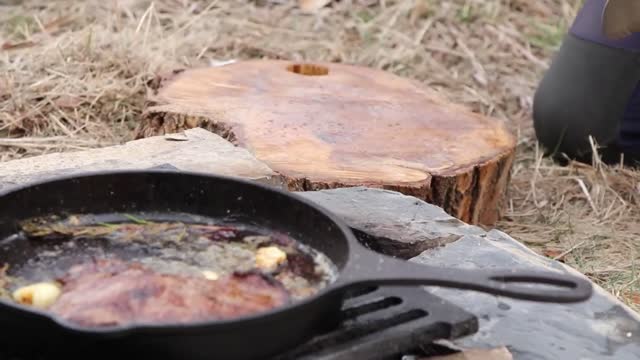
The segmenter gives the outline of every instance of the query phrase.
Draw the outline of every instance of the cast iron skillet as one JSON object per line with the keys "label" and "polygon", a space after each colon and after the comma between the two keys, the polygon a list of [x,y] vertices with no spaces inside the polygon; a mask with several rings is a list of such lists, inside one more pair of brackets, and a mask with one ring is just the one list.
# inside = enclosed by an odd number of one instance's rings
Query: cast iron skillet
{"label": "cast iron skillet", "polygon": [[[300,343],[324,328],[335,324],[345,291],[371,285],[394,284],[432,285],[472,290],[524,300],[558,303],[580,302],[589,298],[593,290],[586,279],[549,272],[540,273],[507,270],[471,271],[420,265],[377,254],[362,246],[344,223],[326,210],[296,195],[252,182],[225,177],[157,170],[115,171],[63,177],[32,184],[0,194],[0,240],[16,232],[16,222],[35,216],[66,213],[101,214],[126,212],[164,214],[179,212],[210,217],[241,216],[277,231],[283,231],[327,255],[339,269],[339,279],[316,295],[291,305],[260,314],[227,321],[190,323],[181,325],[139,325],[96,329],[82,328],[41,312],[7,302],[0,302],[1,349],[44,350],[50,354],[89,351],[92,358],[124,351],[157,358],[196,359],[264,359]],[[0,242],[0,258],[2,262],[19,263],[34,255],[24,240]]]}

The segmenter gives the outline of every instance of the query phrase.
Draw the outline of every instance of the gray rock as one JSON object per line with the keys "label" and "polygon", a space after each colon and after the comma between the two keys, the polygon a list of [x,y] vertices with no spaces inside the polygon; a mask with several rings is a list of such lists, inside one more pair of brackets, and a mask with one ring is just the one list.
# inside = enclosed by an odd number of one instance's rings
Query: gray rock
{"label": "gray rock", "polygon": [[0,189],[50,177],[76,174],[84,171],[147,169],[162,166],[165,170],[169,167],[183,171],[201,172],[246,178],[271,184],[277,186],[282,186],[282,178],[263,163],[257,160],[249,151],[235,146],[215,134],[199,128],[184,131],[179,142],[170,136],[157,136],[129,142],[123,145],[73,152],[44,155],[0,163]]}
{"label": "gray rock", "polygon": [[332,212],[347,221],[361,239],[365,241],[372,249],[390,255],[408,259],[418,255],[424,251],[456,240],[465,235],[483,235],[484,231],[477,227],[466,224],[450,216],[442,209],[423,202],[416,198],[391,191],[355,187],[338,189],[329,191],[303,192],[296,193],[307,198],[322,206],[330,208]]}
{"label": "gray rock", "polygon": [[[481,327],[475,335],[453,341],[458,346],[472,348],[491,348],[506,346],[516,359],[536,360],[577,359],[583,360],[610,359],[640,359],[640,316],[595,284],[594,295],[589,301],[575,304],[552,304],[510,299],[478,292],[432,287],[424,289],[478,315]],[[576,274],[577,272],[561,263],[539,256],[506,234],[495,230],[486,233],[481,229],[458,222],[436,207],[398,193],[373,189],[351,188],[301,194],[342,217],[353,228],[365,233],[369,242],[382,238],[380,248],[387,249],[402,248],[403,254],[415,252],[409,248],[414,245],[417,249],[430,248],[410,261],[436,266],[482,270],[500,268],[542,270]],[[436,239],[445,238],[451,234],[460,239],[438,246]],[[399,245],[389,245],[396,240]]]}

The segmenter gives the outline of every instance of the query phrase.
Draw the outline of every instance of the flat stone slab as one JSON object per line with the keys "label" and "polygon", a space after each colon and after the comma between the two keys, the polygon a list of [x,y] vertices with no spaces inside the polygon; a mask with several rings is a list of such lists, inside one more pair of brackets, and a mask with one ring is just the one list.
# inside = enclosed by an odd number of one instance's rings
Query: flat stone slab
{"label": "flat stone slab", "polygon": [[127,170],[136,169],[165,168],[186,171],[193,171],[248,178],[281,186],[280,177],[266,165],[258,160],[247,150],[236,147],[219,136],[200,128],[185,130],[183,134],[172,134],[164,136],[157,136],[129,142],[123,145],[73,152],[49,154],[0,163],[0,190],[6,187],[54,176],[69,175],[82,172],[118,169]]}
{"label": "flat stone slab", "polygon": [[[548,304],[514,300],[480,293],[439,288],[429,288],[430,292],[454,303],[479,317],[481,330],[470,337],[458,340],[457,344],[472,348],[481,347],[507,346],[516,359],[640,359],[640,318],[637,314],[599,287],[596,287],[594,295],[588,302],[575,304]],[[505,234],[498,231],[491,231],[485,237],[467,236],[434,252],[426,252],[411,260],[423,264],[474,269],[487,269],[498,267],[533,270],[542,268],[571,273],[563,264],[540,257]]]}
{"label": "flat stone slab", "polygon": [[[497,231],[486,232],[478,227],[468,225],[450,216],[442,209],[398,192],[356,187],[298,193],[344,218],[362,240],[378,251],[428,265],[480,269],[502,268],[535,269],[572,273],[577,273],[564,264],[539,256],[504,233]],[[478,292],[429,287],[424,289],[477,315],[480,322],[480,330],[472,336],[453,341],[457,347],[490,349],[506,346],[516,359],[584,359],[640,359],[640,316],[595,284],[595,293],[589,301],[576,304],[550,304],[508,299]],[[138,140],[119,146],[69,153],[47,155],[0,163],[0,189],[61,175],[100,170],[161,168],[179,171],[193,171],[247,178],[283,187],[281,178],[267,166],[257,160],[248,152],[203,129],[191,129],[184,133]]]}
{"label": "flat stone slab", "polygon": [[416,198],[396,192],[380,190],[371,192],[368,188],[355,187],[336,189],[331,191],[297,192],[304,197],[307,197],[317,203],[328,206],[331,211],[349,223],[359,237],[371,248],[382,253],[407,259],[418,255],[425,250],[455,241],[466,235],[482,235],[485,231],[475,226],[469,225],[447,214],[440,208],[429,204]]}
{"label": "flat stone slab", "polygon": [[[480,322],[480,329],[475,335],[453,341],[455,345],[470,348],[492,348],[506,346],[516,359],[538,360],[577,359],[587,360],[606,359],[640,359],[640,316],[594,283],[594,295],[589,301],[575,304],[551,304],[509,299],[472,291],[465,291],[435,287],[424,287],[428,291],[477,315]],[[442,237],[448,234],[459,236],[458,240],[425,251],[409,261],[436,266],[482,270],[498,268],[533,269],[575,274],[576,271],[561,263],[538,255],[504,233],[495,230],[486,232],[479,228],[462,223],[449,216],[442,209],[392,191],[360,188],[348,188],[299,194],[342,216],[351,227],[366,234],[366,242],[373,242],[379,236],[384,244],[395,239],[403,244],[409,243],[412,235],[426,240],[431,237]]]}

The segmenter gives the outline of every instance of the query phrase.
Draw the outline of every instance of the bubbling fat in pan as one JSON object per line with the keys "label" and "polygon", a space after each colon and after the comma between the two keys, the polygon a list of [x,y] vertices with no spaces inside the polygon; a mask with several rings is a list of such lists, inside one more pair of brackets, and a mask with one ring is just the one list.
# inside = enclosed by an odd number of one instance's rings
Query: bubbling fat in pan
{"label": "bubbling fat in pan", "polygon": [[338,271],[326,256],[284,234],[257,227],[210,220],[200,223],[148,221],[127,214],[128,222],[97,223],[88,221],[80,216],[38,218],[23,222],[11,241],[3,241],[5,247],[22,240],[37,255],[0,267],[0,298],[47,311],[61,319],[80,326],[97,327],[143,324],[183,323],[230,319],[257,314],[286,305],[313,295],[333,281]]}

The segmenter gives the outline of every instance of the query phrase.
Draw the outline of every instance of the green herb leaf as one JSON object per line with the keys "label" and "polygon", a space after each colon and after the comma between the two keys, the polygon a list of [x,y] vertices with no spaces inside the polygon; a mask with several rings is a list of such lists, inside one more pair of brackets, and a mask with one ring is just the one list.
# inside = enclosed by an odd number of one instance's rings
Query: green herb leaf
{"label": "green herb leaf", "polygon": [[126,217],[132,221],[138,224],[147,224],[147,221],[144,220],[129,214],[122,214]]}

